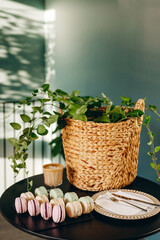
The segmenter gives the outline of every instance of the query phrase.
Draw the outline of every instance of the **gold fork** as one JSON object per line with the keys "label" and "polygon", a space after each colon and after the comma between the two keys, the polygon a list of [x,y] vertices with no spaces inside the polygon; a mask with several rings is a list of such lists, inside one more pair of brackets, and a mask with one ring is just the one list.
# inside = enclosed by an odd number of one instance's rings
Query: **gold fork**
{"label": "gold fork", "polygon": [[117,202],[121,201],[125,203],[135,207],[146,212],[148,212],[147,209],[143,208],[132,203],[128,202],[124,200],[118,200],[118,199],[114,197],[112,197],[108,198],[114,202]]}

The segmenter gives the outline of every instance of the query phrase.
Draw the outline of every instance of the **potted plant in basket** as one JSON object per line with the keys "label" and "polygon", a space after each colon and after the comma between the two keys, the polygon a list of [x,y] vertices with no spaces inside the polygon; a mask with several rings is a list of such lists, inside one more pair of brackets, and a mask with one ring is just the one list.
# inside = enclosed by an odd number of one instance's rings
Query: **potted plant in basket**
{"label": "potted plant in basket", "polygon": [[[119,106],[114,105],[110,99],[103,93],[101,98],[88,96],[81,97],[79,91],[74,91],[70,94],[58,89],[54,92],[50,90],[49,84],[44,84],[40,89],[36,89],[32,92],[32,96],[28,97],[20,101],[18,109],[24,104],[31,107],[30,114],[21,114],[20,119],[29,126],[23,128],[17,121],[9,124],[20,133],[17,138],[9,138],[9,142],[13,145],[15,150],[13,155],[9,157],[14,172],[18,174],[21,169],[25,169],[26,174],[28,175],[27,167],[28,147],[31,142],[48,133],[48,129],[53,123],[57,123],[57,127],[55,131],[62,130],[63,147],[62,149],[60,138],[52,140],[51,144],[56,144],[55,149],[60,149],[63,155],[63,148],[66,161],[67,178],[72,184],[81,189],[93,191],[115,188],[120,188],[129,184],[135,179],[137,172],[138,155],[139,149],[141,126],[143,125],[147,128],[150,139],[149,144],[152,150],[148,153],[152,158],[151,168],[154,168],[157,174],[157,179],[160,180],[160,164],[157,163],[156,154],[160,149],[160,146],[154,146],[154,139],[155,135],[150,129],[150,115],[144,115],[144,100],[140,99],[136,103],[127,97],[121,97],[123,103]],[[156,106],[148,105],[146,109],[154,112],[159,116]],[[28,191],[32,184],[27,177],[27,185]],[[47,104],[53,107],[50,111],[44,109]],[[36,99],[36,105],[32,107],[31,102]]]}

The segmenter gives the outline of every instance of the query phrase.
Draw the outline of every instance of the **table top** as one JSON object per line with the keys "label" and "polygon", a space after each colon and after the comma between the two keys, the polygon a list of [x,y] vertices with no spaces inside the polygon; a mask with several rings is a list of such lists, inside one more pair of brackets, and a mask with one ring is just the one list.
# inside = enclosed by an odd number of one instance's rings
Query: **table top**
{"label": "table top", "polygon": [[[22,192],[26,192],[26,178],[8,188],[3,194],[0,200],[0,207],[2,214],[6,220],[16,227],[28,233],[47,239],[57,239],[86,240],[90,239],[94,240],[101,239],[120,240],[131,239],[138,239],[146,237],[155,233],[160,230],[160,213],[159,213],[152,217],[146,219],[136,220],[123,220],[115,219],[108,217],[102,215],[94,211],[83,219],[72,219],[72,222],[68,224],[60,224],[55,228],[43,228],[38,230],[33,228],[34,220],[35,222],[35,226],[39,226],[33,217],[32,223],[32,227],[30,228],[31,224],[26,226],[14,209],[14,202],[15,198],[19,196]],[[126,189],[132,189],[144,192],[149,194],[155,197],[160,200],[160,185],[149,180],[139,177],[137,177],[132,184],[126,187]],[[79,197],[88,195],[91,196],[96,192],[83,191],[78,189],[69,183],[66,177],[66,173],[64,170],[63,183],[60,187],[64,193],[74,191],[78,194]],[[34,189],[40,186],[44,185],[44,179],[42,174],[29,178],[33,180],[34,185],[32,190],[34,194]]]}

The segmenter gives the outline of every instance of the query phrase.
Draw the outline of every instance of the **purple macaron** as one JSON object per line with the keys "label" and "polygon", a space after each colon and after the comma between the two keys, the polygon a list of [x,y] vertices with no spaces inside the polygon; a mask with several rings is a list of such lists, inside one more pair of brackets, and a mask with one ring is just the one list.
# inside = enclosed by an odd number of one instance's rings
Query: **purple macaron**
{"label": "purple macaron", "polygon": [[19,214],[27,212],[27,200],[23,197],[17,197],[15,200],[15,206],[17,213],[21,213]]}
{"label": "purple macaron", "polygon": [[52,207],[51,203],[42,203],[41,206],[41,215],[43,219],[47,220],[52,217]]}
{"label": "purple macaron", "polygon": [[53,207],[52,218],[55,223],[59,223],[64,221],[66,216],[65,207],[64,205],[57,205],[59,204],[56,205]]}
{"label": "purple macaron", "polygon": [[40,214],[40,204],[38,200],[37,199],[33,199],[33,200],[28,201],[28,211],[31,217],[32,216],[36,216]]}

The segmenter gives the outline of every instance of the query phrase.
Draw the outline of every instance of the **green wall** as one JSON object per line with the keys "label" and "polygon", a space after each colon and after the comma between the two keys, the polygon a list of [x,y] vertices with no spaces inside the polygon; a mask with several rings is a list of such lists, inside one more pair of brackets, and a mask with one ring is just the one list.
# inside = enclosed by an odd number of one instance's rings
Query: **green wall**
{"label": "green wall", "polygon": [[40,86],[44,83],[45,79],[45,72],[44,49],[44,0],[38,0],[34,1],[30,0],[1,0],[0,3],[0,100],[3,101],[14,100],[18,100],[27,95],[31,93],[32,90]]}
{"label": "green wall", "polygon": [[[53,9],[56,11],[55,30],[56,35],[55,40],[55,54],[53,55],[55,62],[55,77],[50,79],[53,88],[61,88],[70,92],[75,89],[78,89],[82,95],[96,95],[100,96],[103,91],[116,105],[120,103],[120,96],[129,96],[135,100],[142,98],[147,97],[147,103],[156,105],[160,107],[159,101],[160,99],[159,93],[160,87],[160,69],[159,65],[160,59],[160,30],[159,26],[160,20],[160,1],[156,0],[149,1],[145,0],[134,0],[90,1],[66,1],[60,0],[58,1],[46,1],[46,9]],[[146,154],[150,149],[147,145],[148,135],[144,127],[142,130],[139,158],[138,175],[156,181],[156,176],[155,171],[150,168],[150,157]],[[156,145],[160,143],[159,127],[158,123],[155,119],[152,125],[153,132],[156,132]]]}

